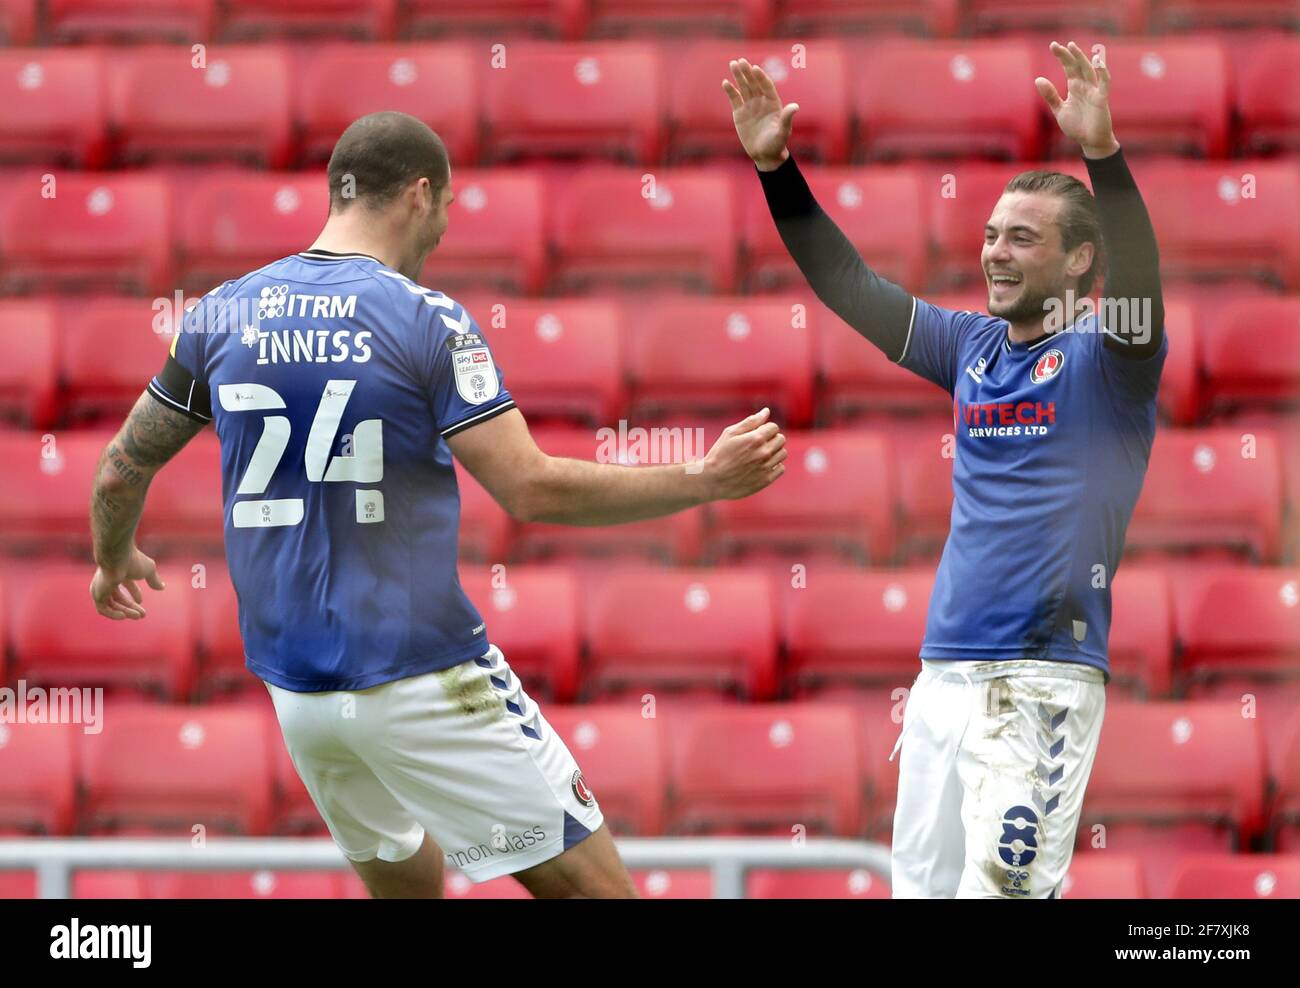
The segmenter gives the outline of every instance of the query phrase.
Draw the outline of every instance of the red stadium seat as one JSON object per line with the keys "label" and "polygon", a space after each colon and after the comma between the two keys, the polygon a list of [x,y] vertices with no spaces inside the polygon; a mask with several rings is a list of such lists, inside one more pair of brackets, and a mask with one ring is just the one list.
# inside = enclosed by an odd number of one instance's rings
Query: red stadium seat
{"label": "red stadium seat", "polygon": [[13,650],[18,674],[34,685],[114,686],[153,690],[175,698],[187,698],[194,674],[193,617],[188,601],[183,597],[170,598],[145,588],[146,619],[114,621],[101,617],[90,605],[69,607],[69,601],[81,602],[88,585],[85,567],[51,563],[30,573],[21,584],[10,586]]}
{"label": "red stadium seat", "polygon": [[861,58],[861,70],[851,81],[851,95],[859,129],[857,152],[860,159],[873,160],[923,156],[989,156],[1030,161],[1040,154],[1042,135],[1038,106],[1040,99],[1030,83],[1035,74],[1030,50],[1022,41],[961,40],[927,42],[893,41],[872,46]]}
{"label": "red stadium seat", "polygon": [[1181,861],[1174,879],[1171,899],[1300,899],[1300,856],[1275,854],[1234,854],[1230,855],[1201,855],[1189,856]]}
{"label": "red stadium seat", "polygon": [[604,574],[587,587],[584,617],[589,654],[588,673],[582,686],[585,696],[640,695],[647,690],[711,692],[764,700],[772,695],[775,685],[777,644],[775,611],[769,582],[762,572],[718,568],[701,570],[621,568]]}
{"label": "red stadium seat", "polygon": [[780,35],[802,36],[806,34],[840,35],[850,32],[904,31],[940,37],[955,34],[958,26],[958,0],[776,0],[777,20],[774,30]]}
{"label": "red stadium seat", "polygon": [[1115,574],[1112,586],[1112,614],[1108,650],[1112,679],[1110,687],[1145,698],[1166,697],[1171,688],[1174,641],[1174,619],[1170,599],[1169,582],[1164,570],[1138,565],[1123,565]]}
{"label": "red stadium seat", "polygon": [[271,810],[271,762],[264,715],[252,709],[117,704],[102,733],[80,738],[85,798],[81,824],[87,833],[104,834],[127,828],[145,827],[163,832],[188,832],[198,824],[210,831],[254,835],[265,833]]}
{"label": "red stadium seat", "polygon": [[1300,710],[1290,716],[1285,732],[1285,741],[1279,748],[1273,763],[1276,788],[1269,827],[1269,847],[1275,850],[1294,853],[1300,850]]}
{"label": "red stadium seat", "polygon": [[[945,431],[951,432],[952,400],[946,393],[931,382],[897,365],[878,348],[818,302],[809,306],[816,315],[817,368],[821,381],[818,397],[819,417],[831,423],[848,423],[859,418],[924,414],[928,423],[946,415],[949,425]],[[966,308],[974,302],[960,303],[936,296],[926,300],[944,307],[955,305]]]}
{"label": "red stadium seat", "polygon": [[150,299],[104,297],[83,301],[63,301],[58,312],[60,377],[66,389],[64,411],[71,419],[107,417],[115,427],[141,396],[152,377],[161,371],[167,358],[176,303],[171,299],[163,310]]}
{"label": "red stadium seat", "polygon": [[1232,27],[1274,27],[1295,29],[1298,21],[1293,0],[1151,0],[1149,28],[1154,31]]}
{"label": "red stadium seat", "polygon": [[854,717],[850,708],[817,703],[727,707],[709,706],[674,712],[667,730],[670,753],[672,802],[669,831],[677,834],[746,832],[857,836],[861,828],[861,790]]}
{"label": "red stadium seat", "polygon": [[837,682],[884,685],[910,681],[918,673],[918,659],[934,577],[933,568],[898,570],[860,570],[815,568],[809,573],[806,586],[783,592],[786,613],[786,646],[790,683],[801,692]]}
{"label": "red stadium seat", "polygon": [[74,872],[72,878],[72,898],[77,899],[141,899],[145,897],[144,874],[140,872],[122,871],[106,871],[85,869]]}
{"label": "red stadium seat", "polygon": [[1261,432],[1248,438],[1238,429],[1225,427],[1189,430],[1158,430],[1154,441],[1146,479],[1127,533],[1127,546],[1131,551],[1214,550],[1244,554],[1264,562],[1276,561],[1280,551],[1282,483],[1277,445],[1273,435]]}
{"label": "red stadium seat", "polygon": [[140,526],[140,545],[146,551],[169,553],[202,549],[219,549],[224,543],[224,509],[222,497],[219,441],[214,431],[206,430],[193,438],[177,456],[162,468],[151,483],[148,504]]}
{"label": "red stadium seat", "polygon": [[0,291],[71,290],[79,294],[106,288],[142,293],[170,291],[171,194],[165,180],[151,174],[101,174],[66,172],[47,179],[34,172],[11,177],[0,193]]}
{"label": "red stadium seat", "polygon": [[1244,718],[1236,703],[1187,702],[1183,703],[1108,704],[1097,755],[1091,774],[1078,836],[1080,849],[1104,834],[1106,852],[1140,853],[1153,896],[1167,895],[1169,877],[1178,854],[1196,850],[1231,850],[1236,842],[1244,847],[1262,825],[1264,786],[1264,751],[1255,720]]}
{"label": "red stadium seat", "polygon": [[1201,357],[1203,335],[1201,309],[1191,298],[1173,293],[1163,296],[1165,330],[1170,339],[1169,348],[1162,374],[1157,399],[1158,408],[1165,418],[1174,424],[1183,425],[1191,424],[1199,420],[1202,402]]}
{"label": "red stadium seat", "polygon": [[[1230,103],[1228,58],[1221,44],[1214,38],[1187,39],[1167,36],[1158,38],[1110,39],[1104,42],[1105,61],[1117,93],[1122,88],[1124,98],[1112,100],[1112,117],[1116,133],[1122,135],[1126,157],[1141,153],[1179,153],[1218,158],[1227,154]],[[1052,81],[1060,93],[1065,91],[1064,71],[1045,43],[1035,47],[1035,73]],[[1068,138],[1048,119],[1051,148],[1057,155],[1078,158],[1078,144]],[[1085,45],[1086,54],[1093,55],[1097,46]],[[1041,111],[1050,118],[1045,102]],[[1157,190],[1147,190],[1147,199]]]}
{"label": "red stadium seat", "polygon": [[647,180],[639,170],[594,166],[577,171],[559,190],[555,207],[555,247],[558,253],[557,272],[550,291],[582,291],[631,283],[641,287],[663,287],[663,282],[697,291],[725,293],[735,289],[736,267],[735,226],[732,202],[732,183],[724,172],[711,169],[659,169]]}
{"label": "red stadium seat", "polygon": [[968,0],[963,6],[965,26],[976,34],[1000,34],[1006,32],[1047,31],[1093,31],[1104,34],[1141,34],[1145,26],[1147,0],[1103,0],[1086,4],[1079,4],[1061,0]]}
{"label": "red stadium seat", "polygon": [[594,0],[588,36],[600,37],[658,33],[698,35],[715,34],[753,38],[766,36],[771,29],[774,0],[647,0]]}
{"label": "red stadium seat", "polygon": [[1135,164],[1134,174],[1149,209],[1159,244],[1162,273],[1167,283],[1210,279],[1267,280],[1293,292],[1300,287],[1300,164],[1284,160],[1242,160],[1227,162],[1152,161]]}
{"label": "red stadium seat", "polygon": [[808,302],[800,296],[785,298],[669,298],[650,303],[624,328],[633,398],[629,416],[634,419],[675,413],[740,420],[767,405],[783,428],[809,426],[812,410],[814,331],[809,325]]}
{"label": "red stadium seat", "polygon": [[220,33],[226,39],[259,39],[267,37],[309,38],[334,37],[371,40],[385,40],[392,37],[395,29],[398,1],[394,0],[228,0],[223,5],[223,17]]}
{"label": "red stadium seat", "polygon": [[292,174],[219,172],[193,180],[177,197],[181,278],[187,288],[204,293],[227,279],[239,277],[270,262],[308,248],[319,233],[329,209],[329,187],[324,172]]}
{"label": "red stadium seat", "polygon": [[706,554],[722,557],[742,557],[757,551],[830,553],[877,563],[891,561],[894,551],[894,495],[886,436],[865,430],[827,430],[787,435],[786,472],[778,482],[747,499],[710,504],[710,531],[706,539]]}
{"label": "red stadium seat", "polygon": [[1220,307],[1204,327],[1202,343],[1207,405],[1214,411],[1229,411],[1241,406],[1259,406],[1294,405],[1300,393],[1300,296],[1261,296],[1235,299]]}
{"label": "red stadium seat", "polygon": [[1147,898],[1140,857],[1111,853],[1075,853],[1060,887],[1060,898],[1081,899],[1140,899]]}
{"label": "red stadium seat", "polygon": [[195,692],[199,696],[226,691],[232,688],[262,689],[260,681],[247,670],[239,622],[237,595],[225,566],[203,564],[202,587],[193,587],[196,576],[189,561],[178,559],[165,568],[164,579],[174,574],[181,590],[189,592],[194,603],[199,659],[199,669]]}
{"label": "red stadium seat", "polygon": [[563,740],[582,769],[584,779],[591,788],[612,831],[617,835],[655,836],[663,833],[667,780],[667,758],[662,721],[655,717],[644,717],[641,707],[592,704],[579,706],[550,706],[543,711],[544,717]]}
{"label": "red stadium seat", "polygon": [[56,355],[59,347],[55,303],[48,299],[16,300],[0,300],[0,332],[7,358],[0,366],[0,415],[21,425],[42,428],[52,425],[58,414],[57,375]]}
{"label": "red stadium seat", "polygon": [[453,295],[466,290],[493,289],[515,294],[540,294],[546,275],[546,234],[543,205],[547,198],[540,175],[532,170],[464,170],[453,170],[452,186],[455,199],[449,210],[449,228],[446,236],[429,258],[419,280],[427,286]]}
{"label": "red stadium seat", "polygon": [[36,0],[0,0],[0,45],[17,46],[31,44],[35,37],[37,18],[37,7]]}
{"label": "red stadium seat", "polygon": [[143,875],[142,881],[146,899],[343,899],[345,892],[344,871],[280,871],[261,870],[249,872],[165,872]]}
{"label": "red stadium seat", "polygon": [[626,397],[622,358],[623,312],[613,301],[591,298],[509,298],[462,295],[456,297],[483,329],[509,390],[530,424],[559,421],[597,427],[613,423],[623,414]]}
{"label": "red stadium seat", "polygon": [[955,452],[955,440],[951,418],[925,418],[914,421],[903,420],[888,427],[892,462],[896,471],[896,493],[902,523],[897,534],[899,557],[910,560],[937,559],[947,539],[950,526],[953,495],[952,475]]}
{"label": "red stadium seat", "polygon": [[462,560],[480,563],[496,563],[505,560],[514,527],[513,520],[456,459],[454,463],[460,500],[459,554]]}
{"label": "red stadium seat", "polygon": [[327,160],[337,140],[347,126],[364,114],[384,110],[401,110],[429,123],[444,141],[457,179],[459,166],[475,164],[478,158],[480,95],[473,48],[457,43],[427,43],[423,44],[365,45],[343,44],[322,46],[308,57],[294,83],[295,115],[301,126],[303,156],[311,162]]}
{"label": "red stadium seat", "polygon": [[408,15],[402,31],[416,37],[487,34],[493,39],[523,35],[568,39],[576,39],[584,36],[589,16],[588,3],[583,0],[409,0],[403,5]]}
{"label": "red stadium seat", "polygon": [[209,40],[217,0],[46,0],[46,30],[51,41],[62,44],[91,42],[112,43],[149,41],[188,42]]}
{"label": "red stadium seat", "polygon": [[1290,716],[1300,703],[1300,668],[1295,660],[1300,653],[1300,621],[1295,610],[1300,604],[1300,568],[1213,567],[1176,574],[1173,583],[1180,649],[1179,684],[1182,694],[1194,698],[1221,698],[1241,705],[1249,698],[1250,707],[1242,706],[1243,714],[1257,718],[1272,763],[1277,766],[1284,750]]}
{"label": "red stadium seat", "polygon": [[702,869],[635,870],[630,873],[639,895],[644,899],[713,899],[713,884],[711,871]]}
{"label": "red stadium seat", "polygon": [[[821,206],[876,273],[916,292],[925,284],[927,247],[923,233],[921,191],[916,172],[907,168],[808,168],[803,170],[811,190]],[[748,179],[739,186],[741,209],[741,239],[748,256],[745,279],[751,290],[764,291],[807,288],[807,282],[782,241],[758,181]]]}
{"label": "red stadium seat", "polygon": [[654,46],[638,42],[589,42],[566,44],[519,42],[511,46],[503,64],[494,63],[482,74],[486,130],[482,157],[490,162],[560,156],[609,157],[644,164],[657,163],[662,152],[664,115],[660,57]]}
{"label": "red stadium seat", "polygon": [[[94,729],[84,718],[82,724],[13,722],[0,724],[0,832],[57,835],[69,834],[73,825],[77,780],[73,732]],[[15,690],[14,717],[21,709],[24,722],[35,708],[24,703]],[[50,718],[47,707],[40,715],[44,719]],[[94,713],[102,717],[102,706]]]}
{"label": "red stadium seat", "polygon": [[0,50],[0,161],[49,161],[94,168],[103,166],[107,151],[107,131],[103,58],[94,50]]}
{"label": "red stadium seat", "polygon": [[1253,48],[1237,75],[1236,104],[1241,120],[1238,136],[1238,146],[1245,154],[1263,154],[1282,149],[1293,151],[1300,150],[1300,37],[1272,36],[1262,40]]}
{"label": "red stadium seat", "polygon": [[830,870],[773,870],[757,869],[750,872],[747,879],[747,897],[753,899],[890,899],[891,894],[888,877],[873,875],[868,869],[855,869],[850,871]]}
{"label": "red stadium seat", "polygon": [[6,524],[0,527],[0,545],[8,552],[48,551],[73,547],[83,553],[89,547],[88,502],[99,458],[111,437],[112,433],[68,431],[47,434],[36,432],[0,432],[0,453],[6,466],[6,482],[0,485],[0,517],[4,517]]}
{"label": "red stadium seat", "polygon": [[35,871],[0,871],[0,899],[35,899],[37,895],[37,883]]}
{"label": "red stadium seat", "polygon": [[163,158],[249,160],[273,168],[285,167],[293,153],[289,92],[290,67],[284,51],[272,46],[223,46],[214,48],[201,67],[191,63],[195,57],[188,47],[149,48],[118,52],[109,72],[109,114],[119,140],[118,157],[128,162]]}
{"label": "red stadium seat", "polygon": [[[663,562],[688,563],[696,560],[702,535],[704,508],[697,508],[654,519],[613,526],[572,526],[537,522],[522,524],[513,548],[513,556],[520,561],[556,558],[575,560],[613,557],[651,559]],[[714,437],[709,432],[697,433],[688,427],[664,426],[662,432],[626,430],[626,444],[620,443],[620,433],[611,425],[595,431],[554,427],[533,429],[534,439],[545,453],[552,456],[636,466],[643,452],[649,463],[683,462],[704,457]]]}
{"label": "red stadium seat", "polygon": [[577,588],[573,575],[558,567],[495,566],[495,568],[460,566],[460,583],[486,623],[489,642],[499,647],[531,696],[566,701],[577,695],[581,641]]}
{"label": "red stadium seat", "polygon": [[673,53],[672,69],[666,80],[671,131],[670,154],[673,160],[693,158],[743,155],[721,86],[722,79],[731,80],[729,61],[741,56],[764,69],[775,82],[785,102],[799,102],[798,126],[792,131],[791,150],[803,163],[813,159],[829,165],[846,161],[851,120],[848,99],[846,52],[835,39],[765,40],[736,41],[697,41]]}

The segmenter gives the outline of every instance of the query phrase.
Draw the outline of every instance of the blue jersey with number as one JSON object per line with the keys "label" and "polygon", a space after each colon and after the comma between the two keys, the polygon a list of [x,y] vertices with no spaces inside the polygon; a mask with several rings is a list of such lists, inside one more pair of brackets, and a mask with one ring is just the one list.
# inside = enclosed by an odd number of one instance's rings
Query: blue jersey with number
{"label": "blue jersey with number", "polygon": [[1131,359],[1107,345],[1095,315],[1087,315],[1071,329],[1026,344],[1009,342],[1006,321],[981,313],[945,310],[917,298],[910,331],[900,364],[946,389],[953,397],[955,452],[951,522],[929,607],[921,658],[987,660],[1029,658],[1078,662],[1098,667],[1107,674],[1112,580],[1123,551],[1126,530],[1144,479],[1156,425],[1156,393],[1168,346],[1167,336],[1150,359]]}
{"label": "blue jersey with number", "polygon": [[356,690],[458,664],[488,651],[483,621],[460,587],[457,573],[459,496],[448,437],[515,406],[470,313],[451,298],[420,286],[366,255],[309,251],[280,260],[211,292],[187,315],[164,370],[149,385],[155,398],[198,419],[212,418],[220,440],[226,548],[249,670],[270,683],[292,691]]}

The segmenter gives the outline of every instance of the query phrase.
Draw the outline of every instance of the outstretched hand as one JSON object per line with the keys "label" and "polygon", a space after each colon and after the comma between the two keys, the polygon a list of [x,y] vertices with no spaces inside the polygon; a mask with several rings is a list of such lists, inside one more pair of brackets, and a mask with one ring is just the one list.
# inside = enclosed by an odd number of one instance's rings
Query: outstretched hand
{"label": "outstretched hand", "polygon": [[728,63],[735,83],[726,79],[721,84],[731,104],[734,124],[744,149],[761,171],[773,170],[789,157],[787,145],[791,132],[793,116],[799,109],[797,102],[783,105],[773,81],[761,67],[752,65],[744,58]]}
{"label": "outstretched hand", "polygon": [[1065,69],[1067,82],[1067,95],[1064,101],[1051,81],[1043,77],[1035,78],[1035,85],[1065,135],[1080,144],[1086,156],[1093,158],[1106,157],[1118,150],[1119,145],[1114,136],[1108,102],[1111,77],[1100,53],[1090,61],[1076,43],[1072,42],[1065,46],[1053,42],[1050,49]]}

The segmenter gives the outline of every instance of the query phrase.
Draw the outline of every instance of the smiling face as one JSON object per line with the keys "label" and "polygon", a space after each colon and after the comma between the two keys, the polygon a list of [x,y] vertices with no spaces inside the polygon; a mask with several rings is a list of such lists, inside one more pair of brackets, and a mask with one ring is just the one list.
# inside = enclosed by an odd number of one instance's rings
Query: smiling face
{"label": "smiling face", "polygon": [[1042,321],[1047,314],[1046,304],[1049,299],[1063,299],[1067,289],[1077,289],[1080,276],[1091,266],[1093,245],[1087,242],[1067,251],[1064,247],[1058,217],[1064,205],[1060,197],[1049,193],[1016,191],[1004,193],[996,205],[986,225],[981,261],[989,294],[989,313],[1016,326]]}

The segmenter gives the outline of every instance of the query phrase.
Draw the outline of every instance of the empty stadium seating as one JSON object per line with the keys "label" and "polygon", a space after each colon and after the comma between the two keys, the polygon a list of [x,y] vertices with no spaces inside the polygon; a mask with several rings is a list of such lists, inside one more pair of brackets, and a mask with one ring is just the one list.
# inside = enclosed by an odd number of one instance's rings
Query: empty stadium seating
{"label": "empty stadium seating", "polygon": [[774,13],[772,0],[649,0],[592,0],[588,32],[593,37],[662,32],[676,34],[687,32],[694,34],[718,33],[752,38],[765,36],[770,29]]}
{"label": "empty stadium seating", "polygon": [[892,478],[880,466],[888,461],[885,437],[869,430],[834,430],[788,433],[786,471],[779,482],[744,500],[717,502],[709,506],[710,532],[706,538],[705,554],[717,558],[736,558],[763,553],[814,553],[882,563],[891,559],[894,549]]}
{"label": "empty stadium seating", "polygon": [[886,899],[890,897],[889,881],[864,869],[848,871],[820,870],[797,871],[793,870],[782,871],[757,869],[749,873],[747,881],[747,897],[757,899]]}
{"label": "empty stadium seating", "polygon": [[85,792],[83,824],[91,834],[143,828],[159,832],[190,835],[192,827],[203,825],[210,833],[254,834],[266,832],[271,812],[271,765],[263,715],[255,710],[236,707],[203,707],[135,706],[118,703],[102,733],[80,737],[80,754]]}
{"label": "empty stadium seating", "polygon": [[398,0],[228,0],[223,5],[223,36],[228,39],[261,38],[266,36],[304,38],[335,37],[382,39],[391,37],[395,29],[398,11]]}
{"label": "empty stadium seating", "polygon": [[0,413],[14,424],[39,428],[52,425],[58,413],[57,376],[57,356],[59,345],[55,304],[46,299],[0,299],[0,336],[8,357],[0,368]]}
{"label": "empty stadium seating", "polygon": [[854,720],[850,708],[815,704],[785,704],[726,707],[712,706],[673,711],[668,728],[672,797],[668,827],[670,833],[776,833],[786,835],[856,835],[860,827],[861,796]]}
{"label": "empty stadium seating", "polygon": [[1297,86],[1300,75],[1300,38],[1272,36],[1261,40],[1239,71],[1236,82],[1236,102],[1241,118],[1239,141],[1244,150],[1249,154],[1267,153],[1280,149],[1295,150],[1300,147],[1300,90]]}
{"label": "empty stadium seating", "polygon": [[1170,898],[1221,899],[1300,899],[1300,857],[1293,855],[1261,855],[1197,855],[1182,859],[1174,878]]}
{"label": "empty stadium seating", "polygon": [[1223,412],[1243,407],[1276,407],[1294,404],[1300,380],[1300,296],[1265,296],[1245,297],[1230,301],[1218,309],[1215,317],[1205,321],[1201,342],[1205,379],[1205,402],[1212,410]]}
{"label": "empty stadium seating", "polygon": [[95,51],[56,49],[36,50],[0,50],[0,160],[65,162],[82,167],[102,167],[109,153],[103,56]]}
{"label": "empty stadium seating", "polygon": [[[76,792],[76,749],[73,734],[83,726],[65,723],[15,722],[0,724],[0,834],[64,834],[70,831],[74,819]],[[19,702],[25,722],[29,711],[43,720],[55,718],[47,705],[40,711]]]}
{"label": "empty stadium seating", "polygon": [[103,419],[116,425],[141,396],[150,380],[163,369],[180,305],[176,299],[163,299],[161,305],[144,298],[101,297],[82,301],[64,301],[58,308],[58,374],[65,388],[63,410],[68,419]]}
{"label": "empty stadium seating", "polygon": [[207,39],[211,33],[217,4],[215,0],[77,0],[50,0],[46,5],[46,29],[51,40],[61,43],[80,42],[198,41]]}
{"label": "empty stadium seating", "polygon": [[1106,853],[1074,854],[1067,873],[1060,886],[1060,898],[1091,899],[1133,899],[1146,898],[1145,883],[1139,858],[1120,854]]}
{"label": "empty stadium seating", "polygon": [[583,698],[621,695],[639,697],[643,694],[684,690],[716,695],[737,694],[750,700],[771,698],[776,685],[777,634],[775,609],[770,586],[764,573],[719,567],[701,571],[619,568],[589,582],[586,588],[585,634],[590,654]]}

